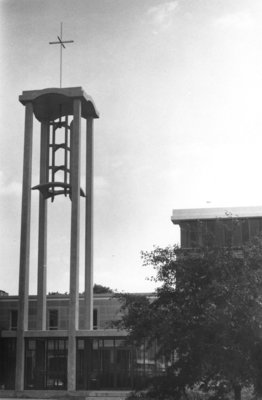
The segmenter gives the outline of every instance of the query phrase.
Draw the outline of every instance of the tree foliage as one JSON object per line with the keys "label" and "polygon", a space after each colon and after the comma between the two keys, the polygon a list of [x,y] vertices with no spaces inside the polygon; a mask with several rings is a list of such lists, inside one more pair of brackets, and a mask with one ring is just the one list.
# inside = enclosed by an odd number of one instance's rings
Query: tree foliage
{"label": "tree foliage", "polygon": [[231,248],[204,247],[193,252],[185,252],[175,246],[165,248],[155,247],[153,251],[142,253],[144,265],[153,265],[156,271],[156,280],[160,285],[156,291],[154,299],[129,295],[122,295],[122,300],[124,315],[120,325],[129,331],[130,339],[137,342],[146,337],[151,342],[157,340],[160,352],[169,358],[172,353],[174,360],[170,365],[165,376],[154,380],[156,393],[166,393],[166,398],[179,397],[187,387],[201,386],[205,390],[213,389],[217,395],[233,389],[236,398],[240,398],[241,388],[253,384],[259,389],[262,348],[260,336],[261,331],[262,303],[261,293],[262,285],[262,238],[258,237],[238,250]]}
{"label": "tree foliage", "polygon": [[[114,293],[112,289],[106,286],[100,285],[102,284],[96,284],[96,282],[93,286],[93,293],[96,294]],[[68,292],[64,292],[64,293],[56,291],[57,292],[49,292],[48,295],[68,295]],[[83,293],[79,293],[80,295],[84,295],[85,292],[81,292]],[[1,296],[1,292],[0,294]]]}
{"label": "tree foliage", "polygon": [[113,293],[113,290],[111,288],[98,284],[94,284],[93,289],[93,293],[96,294]]}

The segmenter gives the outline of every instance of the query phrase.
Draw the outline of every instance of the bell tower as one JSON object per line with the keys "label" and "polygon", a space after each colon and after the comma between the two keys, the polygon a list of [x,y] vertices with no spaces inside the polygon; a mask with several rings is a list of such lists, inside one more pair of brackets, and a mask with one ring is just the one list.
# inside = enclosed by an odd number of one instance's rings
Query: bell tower
{"label": "bell tower", "polygon": [[[64,196],[66,201],[71,201],[70,269],[69,318],[68,332],[63,333],[68,337],[68,369],[67,380],[68,390],[75,390],[76,356],[76,334],[78,330],[79,316],[79,249],[80,227],[80,197],[85,198],[85,313],[85,330],[92,330],[93,324],[93,262],[92,258],[93,220],[93,120],[99,116],[92,98],[86,94],[80,86],[70,88],[52,88],[40,90],[24,91],[18,99],[25,107],[24,150],[21,226],[19,284],[19,304],[17,337],[16,390],[23,390],[24,376],[25,338],[28,334],[29,267],[30,239],[31,189],[39,191],[38,266],[37,301],[37,329],[39,333],[46,330],[46,281],[47,259],[47,213],[49,203],[54,201],[57,196]],[[40,168],[40,177],[38,186],[31,187],[32,162],[33,124],[34,117],[41,123]],[[83,118],[86,122],[86,183],[85,192],[80,186],[81,122]]]}

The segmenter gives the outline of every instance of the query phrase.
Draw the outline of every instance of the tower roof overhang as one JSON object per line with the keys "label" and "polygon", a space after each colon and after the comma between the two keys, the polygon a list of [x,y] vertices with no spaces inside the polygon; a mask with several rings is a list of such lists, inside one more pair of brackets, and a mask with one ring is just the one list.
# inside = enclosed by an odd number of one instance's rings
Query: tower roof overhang
{"label": "tower roof overhang", "polygon": [[73,115],[73,108],[74,99],[81,99],[82,108],[81,117],[86,119],[89,118],[99,118],[99,114],[92,98],[86,94],[82,87],[71,87],[69,88],[48,88],[40,90],[24,91],[22,93],[19,97],[19,101],[24,105],[30,102],[33,104],[33,111],[35,116],[40,122],[47,121],[53,121],[60,117],[68,115]]}

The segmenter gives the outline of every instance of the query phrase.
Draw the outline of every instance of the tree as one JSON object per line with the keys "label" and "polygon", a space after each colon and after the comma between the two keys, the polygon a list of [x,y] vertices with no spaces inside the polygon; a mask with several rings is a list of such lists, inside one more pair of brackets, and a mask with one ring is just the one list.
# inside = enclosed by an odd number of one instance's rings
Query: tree
{"label": "tree", "polygon": [[144,265],[153,265],[156,271],[155,281],[161,284],[156,291],[155,300],[129,295],[121,295],[124,315],[119,325],[129,331],[129,338],[136,343],[147,338],[148,343],[157,340],[160,352],[168,357],[172,354],[176,356],[165,376],[153,380],[154,389],[151,395],[155,393],[158,398],[179,398],[187,389],[196,385],[207,391],[211,390],[219,397],[222,393],[225,398],[225,392],[234,391],[236,400],[241,399],[241,388],[254,384],[259,390],[260,372],[259,366],[262,345],[260,337],[262,310],[261,286],[262,282],[262,238],[258,237],[237,251],[233,247],[221,248],[206,246],[193,252],[185,252],[175,246],[165,248],[155,247],[153,251],[142,253]]}
{"label": "tree", "polygon": [[93,288],[93,292],[96,294],[113,293],[113,290],[111,288],[98,284],[94,284]]}

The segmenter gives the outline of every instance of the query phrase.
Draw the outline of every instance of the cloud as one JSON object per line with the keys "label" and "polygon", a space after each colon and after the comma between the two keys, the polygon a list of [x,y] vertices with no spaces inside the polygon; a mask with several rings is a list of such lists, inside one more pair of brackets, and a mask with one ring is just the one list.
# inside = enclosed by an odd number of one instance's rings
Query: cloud
{"label": "cloud", "polygon": [[105,177],[101,176],[95,176],[94,179],[94,188],[96,195],[101,196],[105,196],[109,194],[109,188],[110,190],[109,183]]}
{"label": "cloud", "polygon": [[172,1],[166,2],[150,8],[147,12],[147,16],[149,17],[151,22],[154,27],[154,33],[158,33],[160,31],[165,31],[172,26],[173,22],[173,18],[177,10],[178,6],[178,1],[174,0]]}
{"label": "cloud", "polygon": [[239,12],[237,13],[232,13],[222,16],[214,21],[214,25],[217,27],[222,28],[245,29],[254,26],[254,20],[250,14],[248,13],[243,12]]}
{"label": "cloud", "polygon": [[3,171],[0,171],[0,195],[3,196],[15,195],[16,196],[21,196],[22,191],[22,187],[21,183],[14,181],[12,181],[8,182],[4,175]]}
{"label": "cloud", "polygon": [[[96,195],[101,195],[103,196],[108,194],[110,186],[109,181],[103,176],[101,176],[95,175],[93,179],[94,186],[94,190]],[[84,191],[85,192],[86,185],[85,176],[82,175],[81,178],[80,185],[81,187]]]}

